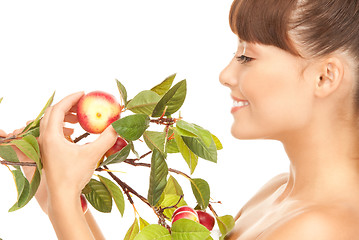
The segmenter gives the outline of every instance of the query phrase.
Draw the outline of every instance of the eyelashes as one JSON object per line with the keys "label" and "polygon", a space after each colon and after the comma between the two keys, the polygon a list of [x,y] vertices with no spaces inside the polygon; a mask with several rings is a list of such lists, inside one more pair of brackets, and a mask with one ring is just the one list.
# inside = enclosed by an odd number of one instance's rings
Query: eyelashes
{"label": "eyelashes", "polygon": [[255,59],[244,55],[239,55],[241,56],[236,56],[237,61],[241,63],[241,64],[245,64],[252,61],[253,60]]}

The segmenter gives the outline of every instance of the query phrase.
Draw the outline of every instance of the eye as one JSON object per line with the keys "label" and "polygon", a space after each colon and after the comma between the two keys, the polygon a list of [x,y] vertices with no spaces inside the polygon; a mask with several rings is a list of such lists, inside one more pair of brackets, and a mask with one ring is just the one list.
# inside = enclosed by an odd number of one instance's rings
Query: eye
{"label": "eye", "polygon": [[250,57],[243,55],[239,56],[236,56],[237,61],[241,63],[242,64],[248,63],[249,62],[255,59]]}

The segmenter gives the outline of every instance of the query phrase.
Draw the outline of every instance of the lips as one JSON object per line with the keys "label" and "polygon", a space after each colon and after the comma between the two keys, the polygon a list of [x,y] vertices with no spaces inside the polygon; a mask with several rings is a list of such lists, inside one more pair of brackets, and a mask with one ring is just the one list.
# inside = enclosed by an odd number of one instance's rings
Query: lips
{"label": "lips", "polygon": [[239,110],[240,109],[245,107],[249,105],[249,102],[246,100],[240,99],[236,97],[232,96],[233,102],[233,106],[231,110],[231,113],[233,113]]}

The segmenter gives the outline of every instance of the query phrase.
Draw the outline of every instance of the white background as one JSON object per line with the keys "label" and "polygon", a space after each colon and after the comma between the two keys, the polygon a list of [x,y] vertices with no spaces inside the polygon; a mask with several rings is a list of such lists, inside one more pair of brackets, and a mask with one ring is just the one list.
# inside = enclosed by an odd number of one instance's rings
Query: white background
{"label": "white background", "polygon": [[[288,162],[281,145],[273,141],[243,141],[234,139],[229,132],[232,122],[230,110],[232,104],[228,89],[220,85],[218,78],[220,71],[226,66],[236,49],[237,41],[228,24],[228,14],[232,0],[177,0],[97,1],[90,0],[82,1],[38,1],[0,1],[0,97],[5,97],[0,106],[0,128],[8,132],[23,126],[27,121],[35,118],[51,95],[56,90],[55,102],[76,91],[84,91],[103,90],[118,96],[115,79],[121,81],[127,89],[130,98],[140,91],[149,89],[173,73],[177,73],[176,82],[186,78],[188,87],[187,98],[181,112],[186,121],[196,123],[209,130],[220,138],[224,147],[219,153],[218,164],[201,160],[193,176],[206,179],[210,183],[213,201],[221,201],[223,204],[213,204],[219,215],[231,214],[235,215],[244,203],[267,181],[275,175],[287,170]],[[6,212],[16,200],[16,191],[11,174],[5,166],[0,166],[0,237],[5,240],[28,239],[57,239],[46,215],[42,213],[35,200],[19,211],[12,213]],[[128,203],[123,219],[116,209],[110,214],[99,213],[92,210],[107,239],[121,239],[133,221],[135,214]],[[124,172],[117,174],[145,196],[147,195],[149,169],[131,168],[122,165],[118,168]],[[178,155],[170,155],[168,160],[170,167],[176,167],[188,173],[186,165]],[[144,204],[136,201],[138,210],[143,218],[155,224],[156,220]],[[173,175],[183,184],[188,203],[194,206],[195,203],[191,195],[190,185],[181,176]]]}

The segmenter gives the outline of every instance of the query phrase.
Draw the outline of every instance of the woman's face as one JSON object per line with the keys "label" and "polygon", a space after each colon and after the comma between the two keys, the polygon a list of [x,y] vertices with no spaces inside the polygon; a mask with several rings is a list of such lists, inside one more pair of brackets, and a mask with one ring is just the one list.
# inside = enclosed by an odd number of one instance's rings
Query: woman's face
{"label": "woman's face", "polygon": [[306,80],[304,68],[304,60],[276,47],[264,45],[245,43],[240,41],[236,55],[225,69],[220,73],[220,82],[224,85],[230,88],[233,101],[233,105],[231,112],[234,118],[234,122],[232,126],[232,135],[237,138],[242,139],[275,139],[280,140],[294,131],[299,132],[310,120],[313,95],[311,86],[312,82]]}

